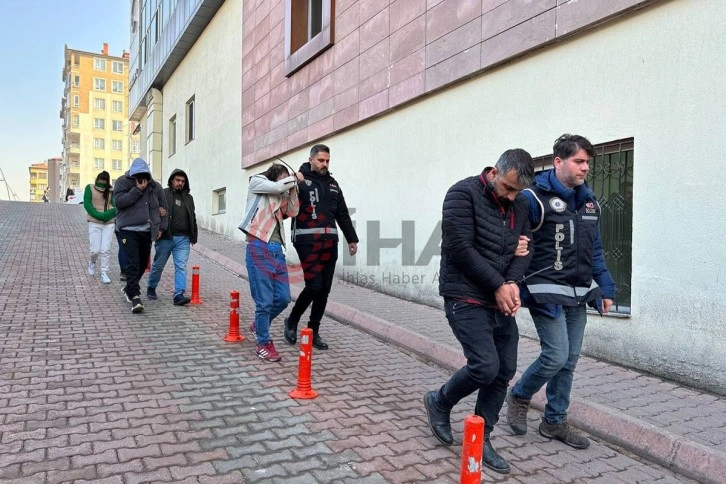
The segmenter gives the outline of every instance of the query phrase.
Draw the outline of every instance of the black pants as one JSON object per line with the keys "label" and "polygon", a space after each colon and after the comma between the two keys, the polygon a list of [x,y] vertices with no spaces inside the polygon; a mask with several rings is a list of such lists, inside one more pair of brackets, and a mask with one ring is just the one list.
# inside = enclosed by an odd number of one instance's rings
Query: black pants
{"label": "black pants", "polygon": [[475,414],[485,419],[485,431],[488,438],[498,420],[499,413],[505,400],[508,383],[515,375],[516,369],[518,342],[518,328],[514,317],[509,317],[498,311],[477,305],[446,299],[445,304],[445,311],[451,329],[462,346],[464,354],[467,359],[467,365],[456,372],[438,391],[436,404],[442,409],[449,410],[462,399],[478,390]]}
{"label": "black pants", "polygon": [[139,282],[148,264],[151,251],[151,247],[152,241],[150,232],[146,232],[128,231],[122,229],[118,231],[125,255],[127,260],[126,275],[127,278],[125,290],[127,295],[130,299],[140,295],[140,289]]}
{"label": "black pants", "polygon": [[328,296],[331,290],[338,253],[337,240],[325,240],[307,244],[295,244],[294,246],[299,256],[304,274],[305,287],[296,301],[290,315],[291,322],[297,324],[308,307],[312,302],[312,307],[308,326],[317,334],[327,303]]}

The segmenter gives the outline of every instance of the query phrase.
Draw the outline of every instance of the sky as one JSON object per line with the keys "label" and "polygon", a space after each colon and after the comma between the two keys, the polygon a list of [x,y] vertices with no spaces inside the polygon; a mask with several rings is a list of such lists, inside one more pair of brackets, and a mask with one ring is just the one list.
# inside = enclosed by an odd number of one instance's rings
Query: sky
{"label": "sky", "polygon": [[[100,53],[104,42],[109,43],[109,55],[120,56],[124,50],[129,50],[130,36],[130,0],[0,0],[0,107],[0,166],[10,187],[23,202],[29,200],[29,166],[33,163],[43,162],[49,158],[62,156],[62,123],[60,112],[63,89],[62,73],[65,44],[74,49]],[[8,200],[6,185],[0,173],[0,200]]]}

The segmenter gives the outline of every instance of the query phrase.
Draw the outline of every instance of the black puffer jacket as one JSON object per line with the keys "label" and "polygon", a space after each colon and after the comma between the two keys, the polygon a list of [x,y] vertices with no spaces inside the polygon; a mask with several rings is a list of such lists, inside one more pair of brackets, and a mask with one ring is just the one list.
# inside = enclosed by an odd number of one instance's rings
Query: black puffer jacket
{"label": "black puffer jacket", "polygon": [[496,305],[494,292],[507,281],[518,281],[522,279],[532,257],[533,249],[530,243],[530,254],[525,257],[513,257],[521,234],[531,238],[530,223],[527,215],[528,201],[522,194],[518,194],[514,202],[502,205],[495,195],[491,183],[487,183],[485,177],[489,167],[481,175],[467,178],[453,185],[446,194],[443,206],[442,229],[442,253],[440,269],[439,294],[446,298],[474,300],[487,305]]}

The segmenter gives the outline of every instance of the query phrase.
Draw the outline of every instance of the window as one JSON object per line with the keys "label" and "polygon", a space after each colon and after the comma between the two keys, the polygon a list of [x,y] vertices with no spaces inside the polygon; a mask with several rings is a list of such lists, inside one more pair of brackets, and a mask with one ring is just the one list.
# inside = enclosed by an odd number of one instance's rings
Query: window
{"label": "window", "polygon": [[123,82],[119,81],[112,81],[112,91],[115,93],[123,93]]}
{"label": "window", "polygon": [[105,99],[95,98],[94,99],[94,109],[99,110],[105,110]]}
{"label": "window", "polygon": [[118,131],[118,132],[122,131],[122,121],[118,120],[113,120],[112,123],[112,130],[114,131]]}
{"label": "window", "polygon": [[193,96],[186,104],[186,129],[185,138],[187,143],[195,139],[195,97]]}
{"label": "window", "polygon": [[79,116],[78,114],[74,114],[72,118],[72,125],[74,128],[78,128],[79,126]]}
{"label": "window", "polygon": [[[587,181],[596,196],[601,209],[600,228],[603,250],[608,268],[616,282],[616,294],[611,313],[630,314],[631,310],[632,239],[634,140],[631,138],[603,144],[595,145],[596,157],[591,161]],[[537,171],[551,168],[553,159],[552,155],[533,159]]]}
{"label": "window", "polygon": [[123,102],[121,101],[113,101],[112,108],[113,111],[116,112],[123,112]]}
{"label": "window", "polygon": [[94,138],[94,148],[97,149],[105,149],[105,139],[101,138]]}
{"label": "window", "polygon": [[122,151],[123,147],[123,142],[120,140],[112,140],[112,150],[117,151]]}
{"label": "window", "polygon": [[94,129],[105,129],[105,120],[102,118],[94,118]]}
{"label": "window", "polygon": [[75,107],[79,107],[79,97],[78,95],[74,95],[73,100],[73,106]]}
{"label": "window", "polygon": [[122,170],[122,161],[119,159],[113,159],[112,162],[112,169],[115,170]]}
{"label": "window", "polygon": [[124,66],[123,62],[117,61],[113,61],[112,66],[112,72],[116,74],[123,74],[124,72]]}
{"label": "window", "polygon": [[106,89],[106,83],[105,79],[98,78],[94,78],[94,90],[101,91],[105,91]]}
{"label": "window", "polygon": [[226,187],[224,187],[213,191],[213,206],[212,208],[213,214],[221,214],[226,212]]}
{"label": "window", "polygon": [[103,158],[94,158],[94,168],[97,169],[105,169],[105,162]]}
{"label": "window", "polygon": [[73,84],[75,87],[79,87],[80,83],[80,76],[78,75],[74,75],[74,79]]}
{"label": "window", "polygon": [[169,156],[175,155],[176,151],[176,115],[169,119],[169,132],[168,136],[169,146]]}
{"label": "window", "polygon": [[333,0],[286,0],[285,29],[285,76],[290,76],[328,48],[333,44],[333,34],[334,4]]}
{"label": "window", "polygon": [[106,63],[105,59],[94,58],[94,70],[97,71],[101,71],[105,72],[106,70]]}
{"label": "window", "polygon": [[133,140],[132,143],[132,147],[131,152],[134,153],[139,153],[140,151],[140,144],[138,140]]}

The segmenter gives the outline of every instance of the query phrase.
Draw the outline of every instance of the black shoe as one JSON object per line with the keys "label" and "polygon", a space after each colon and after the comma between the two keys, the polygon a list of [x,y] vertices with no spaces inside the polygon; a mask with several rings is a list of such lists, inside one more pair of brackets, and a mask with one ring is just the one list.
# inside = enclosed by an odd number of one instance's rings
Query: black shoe
{"label": "black shoe", "polygon": [[140,313],[144,311],[144,307],[143,304],[138,296],[132,298],[131,302],[132,308],[132,313]]}
{"label": "black shoe", "polygon": [[497,473],[506,474],[510,473],[511,468],[507,461],[497,453],[491,445],[490,439],[485,439],[485,444],[482,461],[483,465]]}
{"label": "black shoe", "polygon": [[284,321],[284,337],[287,343],[292,345],[296,344],[297,338],[297,324],[292,322],[288,316]]}
{"label": "black shoe", "polygon": [[158,299],[157,294],[155,288],[148,287],[147,290],[147,298],[150,300],[156,300]]}
{"label": "black shoe", "polygon": [[316,333],[314,333],[312,342],[312,346],[317,349],[320,350],[328,350],[329,348],[328,344]]}
{"label": "black shoe", "polygon": [[183,292],[182,293],[175,295],[173,300],[173,304],[177,306],[180,306],[188,304],[191,300],[189,297],[185,296]]}
{"label": "black shoe", "polygon": [[453,444],[453,439],[450,422],[450,416],[448,412],[444,412],[439,410],[436,403],[436,391],[430,391],[424,395],[423,399],[428,419],[429,425],[435,437],[443,444],[447,446]]}

